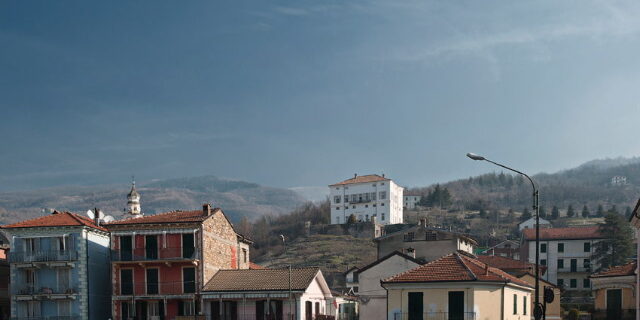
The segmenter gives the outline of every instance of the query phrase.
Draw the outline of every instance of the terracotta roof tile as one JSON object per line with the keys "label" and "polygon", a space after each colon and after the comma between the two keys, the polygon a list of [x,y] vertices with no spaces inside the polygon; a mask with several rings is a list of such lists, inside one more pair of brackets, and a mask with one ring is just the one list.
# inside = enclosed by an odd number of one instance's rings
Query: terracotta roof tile
{"label": "terracotta roof tile", "polygon": [[95,224],[92,219],[74,213],[54,211],[52,214],[28,220],[26,220],[12,224],[1,226],[5,229],[20,228],[45,227],[77,226],[84,226],[104,231],[108,231],[103,227]]}
{"label": "terracotta roof tile", "polygon": [[[523,261],[512,259],[511,258],[494,255],[480,255],[476,258],[482,262],[511,274],[512,272],[521,273],[530,271],[533,272],[535,271],[535,264]],[[546,266],[541,265],[540,268],[542,274],[544,274],[546,270]]]}
{"label": "terracotta roof tile", "polygon": [[[586,227],[577,227],[555,228],[540,228],[540,240],[560,240],[583,239],[602,239],[603,237],[599,230],[599,226],[590,226]],[[523,236],[525,240],[535,240],[535,229],[523,229]]]}
{"label": "terracotta roof tile", "polygon": [[428,282],[449,282],[472,281],[486,281],[493,282],[512,283],[523,286],[530,287],[528,283],[509,274],[499,269],[490,266],[478,260],[456,252],[445,256],[421,266],[384,280],[384,283]]}
{"label": "terracotta roof tile", "polygon": [[[146,215],[141,217],[118,220],[105,224],[105,226],[119,225],[142,224],[172,223],[178,223],[201,222],[207,219],[210,215],[204,215],[202,210],[194,210],[192,211],[174,211],[150,215]],[[220,208],[211,208],[211,215],[216,214],[214,213],[222,212]]]}
{"label": "terracotta roof tile", "polygon": [[253,262],[249,262],[249,269],[257,270],[261,269],[265,269],[266,268],[262,266]]}
{"label": "terracotta roof tile", "polygon": [[[282,268],[280,269],[246,269],[222,270],[218,271],[204,287],[204,291],[282,291],[289,290],[289,268]],[[297,291],[306,290],[311,282],[320,271],[320,268],[291,268],[291,289]]]}
{"label": "terracotta roof tile", "polygon": [[637,265],[635,261],[619,266],[615,266],[590,276],[593,278],[607,277],[624,276],[635,275],[635,270],[636,272]]}
{"label": "terracotta roof tile", "polygon": [[330,185],[331,186],[343,185],[357,183],[367,183],[379,181],[385,181],[392,180],[375,174],[371,174],[373,175],[369,175],[357,176],[353,178],[348,179],[338,183]]}

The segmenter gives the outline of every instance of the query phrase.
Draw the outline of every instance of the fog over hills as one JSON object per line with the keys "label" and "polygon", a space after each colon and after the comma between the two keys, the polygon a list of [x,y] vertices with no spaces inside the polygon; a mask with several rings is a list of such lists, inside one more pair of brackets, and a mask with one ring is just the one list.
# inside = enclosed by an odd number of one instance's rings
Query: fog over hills
{"label": "fog over hills", "polygon": [[[249,182],[223,179],[212,176],[158,180],[147,183],[138,183],[137,189],[141,194],[142,211],[149,214],[175,210],[199,209],[203,203],[208,202],[223,209],[233,222],[245,216],[251,219],[268,214],[276,215],[289,212],[306,201],[302,197],[292,190],[263,186]],[[26,191],[0,193],[0,224],[36,217],[43,214],[43,208],[62,210],[83,213],[96,206],[106,213],[118,217],[122,215],[126,202],[126,196],[130,189],[130,185],[101,185],[97,186],[68,186]]]}

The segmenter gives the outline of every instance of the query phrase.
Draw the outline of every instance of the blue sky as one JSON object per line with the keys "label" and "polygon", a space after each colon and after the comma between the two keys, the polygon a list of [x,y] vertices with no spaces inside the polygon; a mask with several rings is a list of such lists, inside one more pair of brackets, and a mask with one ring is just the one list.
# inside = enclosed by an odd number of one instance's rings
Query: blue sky
{"label": "blue sky", "polygon": [[384,172],[405,186],[420,186],[495,170],[465,158],[466,151],[478,152],[531,173],[557,171],[596,158],[639,155],[640,141],[635,134],[640,116],[640,19],[640,3],[631,1],[390,1],[368,0],[338,1],[261,1],[102,1],[2,1],[0,9],[0,190],[28,189],[63,184],[125,183],[133,173],[141,180],[210,174],[282,187],[327,185],[358,173]]}

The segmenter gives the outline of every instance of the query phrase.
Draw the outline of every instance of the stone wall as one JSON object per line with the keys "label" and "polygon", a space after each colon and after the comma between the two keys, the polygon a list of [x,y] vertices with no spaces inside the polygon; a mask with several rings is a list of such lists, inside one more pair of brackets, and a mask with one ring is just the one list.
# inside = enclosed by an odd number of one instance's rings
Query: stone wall
{"label": "stone wall", "polygon": [[238,242],[236,234],[232,226],[221,211],[214,211],[212,217],[204,221],[202,225],[203,249],[202,247],[203,259],[202,257],[204,284],[220,269],[234,269],[238,267],[234,260],[237,261]]}

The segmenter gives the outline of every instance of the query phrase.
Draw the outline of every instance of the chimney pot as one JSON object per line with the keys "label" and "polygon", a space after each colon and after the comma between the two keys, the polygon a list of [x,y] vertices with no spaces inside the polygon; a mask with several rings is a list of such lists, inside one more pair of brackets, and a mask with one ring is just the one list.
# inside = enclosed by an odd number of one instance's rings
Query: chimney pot
{"label": "chimney pot", "polygon": [[206,202],[203,206],[203,216],[209,216],[211,213],[211,204],[207,203]]}
{"label": "chimney pot", "polygon": [[98,225],[99,227],[100,223],[99,212],[98,208],[94,208],[94,221],[95,225]]}
{"label": "chimney pot", "polygon": [[357,178],[357,173],[355,173],[354,176],[354,178]]}

